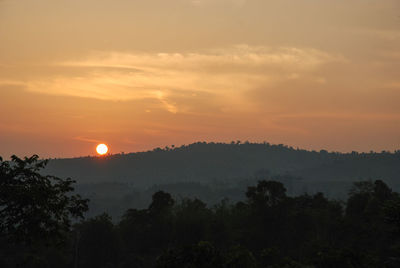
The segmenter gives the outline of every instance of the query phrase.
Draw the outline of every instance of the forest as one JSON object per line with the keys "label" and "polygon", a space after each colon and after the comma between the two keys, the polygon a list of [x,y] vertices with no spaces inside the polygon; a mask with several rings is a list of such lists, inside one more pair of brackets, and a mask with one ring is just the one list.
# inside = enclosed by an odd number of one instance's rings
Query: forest
{"label": "forest", "polygon": [[153,194],[158,191],[168,192],[178,201],[184,198],[198,198],[210,206],[217,205],[224,197],[234,203],[245,200],[244,192],[248,186],[254,185],[260,180],[274,180],[283,183],[287,191],[287,195],[293,197],[307,193],[311,195],[321,192],[329,199],[345,201],[354,181],[382,180],[396,191],[400,191],[400,182],[397,177],[400,172],[400,152],[373,152],[363,153],[353,152],[349,153],[329,152],[325,150],[311,151],[295,148],[280,144],[242,142],[233,140],[231,143],[199,142],[187,145],[177,146],[172,145],[145,152],[111,154],[104,157],[86,157],[67,159],[50,159],[42,173],[53,175],[63,178],[74,178],[77,182],[75,191],[91,201],[86,216],[92,217],[107,211],[115,222],[120,220],[125,211],[130,208],[143,209],[150,205]]}
{"label": "forest", "polygon": [[345,200],[329,199],[322,193],[289,196],[283,183],[275,180],[259,180],[253,185],[243,188],[243,201],[234,202],[224,199],[211,206],[197,198],[182,198],[176,201],[170,193],[163,191],[154,192],[149,206],[141,209],[132,208],[125,211],[120,220],[115,221],[106,213],[84,219],[90,201],[73,192],[75,181],[39,173],[47,163],[36,156],[23,159],[13,156],[11,161],[0,160],[0,267],[7,267],[216,267],[310,267],[318,268],[349,267],[400,267],[400,195],[394,191],[382,180],[367,180],[354,182]]}
{"label": "forest", "polygon": [[79,183],[92,183],[111,182],[126,183],[138,189],[145,189],[154,185],[182,182],[198,182],[210,184],[217,183],[227,183],[232,184],[255,175],[262,175],[266,171],[272,175],[289,175],[302,178],[304,183],[317,182],[347,181],[380,177],[391,182],[397,182],[397,177],[400,171],[400,151],[390,152],[386,151],[362,153],[354,152],[349,153],[329,152],[325,150],[313,151],[290,147],[282,144],[276,145],[267,142],[259,143],[232,141],[231,143],[199,142],[178,147],[173,145],[144,152],[128,153],[116,153],[103,157],[95,157],[91,156],[66,159],[51,159],[46,167],[45,172],[61,177],[67,177],[76,178]]}

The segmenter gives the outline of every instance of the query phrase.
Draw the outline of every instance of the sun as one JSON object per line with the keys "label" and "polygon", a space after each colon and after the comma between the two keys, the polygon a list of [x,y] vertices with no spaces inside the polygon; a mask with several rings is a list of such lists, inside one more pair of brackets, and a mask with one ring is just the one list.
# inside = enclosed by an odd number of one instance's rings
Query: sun
{"label": "sun", "polygon": [[98,146],[97,144],[96,150],[99,155],[105,155],[108,151],[108,146],[104,144],[99,144]]}

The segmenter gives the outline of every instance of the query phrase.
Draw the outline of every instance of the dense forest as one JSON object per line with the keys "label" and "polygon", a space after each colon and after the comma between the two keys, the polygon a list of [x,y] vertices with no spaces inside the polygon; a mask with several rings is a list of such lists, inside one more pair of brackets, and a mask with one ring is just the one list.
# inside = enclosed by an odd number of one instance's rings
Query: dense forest
{"label": "dense forest", "polygon": [[41,175],[39,171],[45,166],[45,162],[40,162],[37,157],[22,159],[13,156],[12,163],[0,161],[1,186],[0,205],[0,267],[184,267],[188,268],[203,267],[268,267],[272,268],[285,267],[333,268],[342,267],[400,267],[400,195],[381,180],[354,182],[345,201],[332,200],[320,193],[289,196],[285,187],[280,181],[262,180],[243,189],[244,201],[232,202],[223,199],[212,207],[198,198],[184,198],[176,201],[169,192],[159,191],[153,193],[150,205],[142,209],[131,208],[125,211],[120,221],[114,222],[107,213],[81,220],[89,202],[72,192],[74,181]]}
{"label": "dense forest", "polygon": [[199,198],[209,205],[215,205],[225,198],[233,202],[245,201],[243,190],[261,180],[274,180],[283,183],[289,196],[297,196],[307,193],[311,195],[321,192],[328,198],[345,201],[353,182],[363,180],[382,180],[396,191],[400,191],[400,152],[339,153],[322,150],[318,152],[296,149],[282,145],[274,145],[267,143],[253,143],[236,141],[231,143],[210,143],[200,142],[185,146],[158,148],[151,151],[126,154],[115,154],[104,157],[88,157],[69,159],[51,159],[44,172],[64,178],[70,177],[77,180],[76,192],[90,199],[88,216],[94,216],[105,211],[113,217],[114,221],[120,220],[125,210],[132,208],[142,209],[148,207],[153,193],[160,190],[170,193],[176,201],[185,198]]}
{"label": "dense forest", "polygon": [[233,182],[252,176],[256,173],[267,170],[273,175],[282,175],[286,174],[304,178],[310,181],[347,181],[362,178],[369,178],[382,177],[388,180],[397,180],[400,169],[400,151],[392,152],[347,153],[329,152],[322,150],[318,152],[292,148],[284,145],[272,145],[268,143],[253,143],[236,141],[229,144],[223,143],[210,143],[202,142],[176,147],[157,148],[151,151],[126,154],[114,154],[104,157],[88,157],[68,159],[52,159],[45,170],[49,173],[62,177],[76,178],[81,183],[96,182],[121,182],[128,183],[137,188],[147,188],[157,184],[181,182],[200,182],[204,183],[223,182]]}

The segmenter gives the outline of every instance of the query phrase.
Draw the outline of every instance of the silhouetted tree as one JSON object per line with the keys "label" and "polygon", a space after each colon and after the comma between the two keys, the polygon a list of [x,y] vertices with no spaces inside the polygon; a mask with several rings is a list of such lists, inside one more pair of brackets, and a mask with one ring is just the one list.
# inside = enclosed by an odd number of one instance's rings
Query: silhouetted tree
{"label": "silhouetted tree", "polygon": [[[74,232],[64,229],[70,240],[66,251],[54,251],[44,247],[37,248],[44,253],[26,256],[24,266],[35,265],[39,267],[70,267],[74,264],[79,267],[182,267],[186,268],[207,267],[233,268],[239,267],[292,268],[305,268],[354,267],[367,268],[378,267],[389,268],[400,267],[400,195],[395,192],[382,180],[357,182],[350,191],[347,202],[329,199],[322,193],[296,195],[287,195],[283,182],[294,182],[291,175],[271,176],[265,172],[266,176],[256,176],[269,179],[259,181],[256,185],[248,187],[246,193],[247,201],[229,201],[225,199],[215,205],[206,204],[198,198],[183,198],[177,203],[167,191],[176,187],[184,189],[197,189],[203,187],[199,184],[169,184],[170,188],[153,187],[147,190],[148,198],[153,193],[150,205],[144,209],[128,209],[115,227],[109,216],[105,214],[75,225]],[[10,266],[10,262],[1,258],[7,255],[3,249],[9,248],[9,244],[4,238],[9,236],[3,235],[0,239],[0,266]],[[365,157],[365,154],[351,154],[344,156],[326,152],[322,152],[324,160],[328,161],[330,157],[337,157],[338,165],[344,164],[342,157]],[[191,146],[192,150],[204,151],[204,145],[216,150],[215,144],[199,143]],[[185,146],[166,151],[153,152],[155,159],[159,154],[174,153],[180,150],[184,152],[189,148]],[[279,153],[293,150],[285,146],[269,146],[270,150],[275,150]],[[243,180],[242,189],[255,182],[253,178]],[[236,145],[244,150],[255,145],[248,143]],[[20,243],[6,253],[18,252]],[[4,169],[8,170],[18,167],[15,163]],[[124,185],[111,184],[119,191]],[[41,192],[34,187],[28,187],[28,190],[35,189],[34,193]],[[379,153],[367,157],[382,157]],[[215,183],[216,189],[225,185]],[[317,151],[305,154],[318,155]],[[110,188],[110,184],[106,184],[102,188]],[[295,151],[302,156],[302,150]],[[7,193],[4,187],[1,193]],[[29,219],[35,215],[28,214]],[[231,148],[233,153],[237,148]]]}
{"label": "silhouetted tree", "polygon": [[[70,229],[72,218],[83,218],[83,214],[88,208],[88,199],[83,199],[78,195],[70,194],[75,189],[71,186],[75,181],[68,179],[64,180],[54,176],[47,175],[43,175],[39,172],[48,164],[46,160],[41,161],[37,155],[33,155],[32,157],[21,159],[16,156],[12,156],[10,161],[3,161],[0,157],[0,238],[7,240],[9,245],[28,247],[38,250],[40,246],[58,245],[66,241],[67,236]],[[37,260],[38,256],[31,252],[30,258],[34,264]]]}
{"label": "silhouetted tree", "polygon": [[228,252],[225,257],[225,263],[224,267],[229,268],[240,268],[244,267],[249,268],[256,268],[257,266],[257,262],[255,258],[252,253],[247,249],[241,246],[233,246]]}
{"label": "silhouetted tree", "polygon": [[174,268],[178,267],[185,268],[224,268],[224,261],[223,257],[219,251],[209,242],[202,241],[192,246],[187,246],[182,249],[174,250],[168,250],[157,259],[156,268]]}
{"label": "silhouetted tree", "polygon": [[182,201],[175,209],[176,218],[174,222],[175,227],[174,230],[174,234],[175,242],[179,245],[183,245],[188,246],[199,242],[200,241],[205,240],[209,224],[209,221],[213,213],[207,207],[205,203],[200,200],[196,199],[187,199],[182,200]]}
{"label": "silhouetted tree", "polygon": [[250,204],[259,208],[266,207],[270,207],[278,204],[278,203],[286,198],[286,193],[285,195],[286,190],[282,183],[275,181],[259,181],[257,186],[252,186],[247,189],[246,195]]}
{"label": "silhouetted tree", "polygon": [[158,214],[162,213],[169,209],[174,205],[174,201],[170,194],[162,191],[157,191],[159,192],[154,193],[152,197],[152,202],[149,207],[149,210],[151,213]]}
{"label": "silhouetted tree", "polygon": [[118,262],[119,242],[110,216],[105,213],[92,219],[90,219],[76,226],[77,237],[75,246],[76,248],[76,254],[75,258],[77,258],[78,267],[92,268],[105,267],[116,267]]}

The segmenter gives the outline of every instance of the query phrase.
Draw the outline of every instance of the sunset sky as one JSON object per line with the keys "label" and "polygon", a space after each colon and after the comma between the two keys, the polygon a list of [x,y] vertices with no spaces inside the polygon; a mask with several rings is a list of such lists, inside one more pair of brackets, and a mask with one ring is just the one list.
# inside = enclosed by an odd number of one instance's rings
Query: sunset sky
{"label": "sunset sky", "polygon": [[198,141],[245,141],[279,143],[307,149],[337,151],[375,151],[400,149],[400,0],[56,0],[0,0],[0,156],[38,154],[42,157],[69,157],[94,155],[96,144],[103,142],[109,144],[111,153],[140,151],[173,144],[177,146]]}

